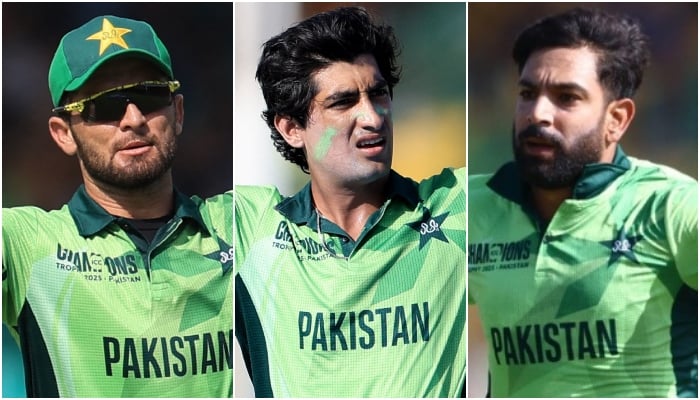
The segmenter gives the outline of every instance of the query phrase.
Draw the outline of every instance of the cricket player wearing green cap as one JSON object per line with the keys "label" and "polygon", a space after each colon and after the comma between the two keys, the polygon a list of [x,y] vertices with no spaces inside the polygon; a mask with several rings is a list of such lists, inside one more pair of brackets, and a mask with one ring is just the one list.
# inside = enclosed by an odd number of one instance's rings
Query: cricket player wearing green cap
{"label": "cricket player wearing green cap", "polygon": [[236,333],[257,397],[460,397],[465,387],[466,359],[466,219],[465,168],[445,168],[441,173],[416,183],[391,169],[393,136],[392,104],[393,88],[398,83],[397,44],[392,27],[374,19],[366,10],[356,7],[343,7],[309,17],[265,42],[256,74],[268,108],[264,113],[278,152],[310,175],[310,182],[294,196],[284,197],[273,187],[237,186],[235,203]]}
{"label": "cricket player wearing green cap", "polygon": [[77,157],[84,182],[65,206],[52,212],[29,206],[3,209],[3,319],[19,344],[24,360],[27,395],[37,397],[231,397],[233,392],[232,365],[233,332],[232,309],[232,196],[230,192],[205,199],[185,195],[174,187],[171,168],[184,117],[183,101],[167,49],[147,22],[107,15],[95,18],[62,37],[51,63],[48,76],[54,114],[47,121],[52,138],[64,153]]}

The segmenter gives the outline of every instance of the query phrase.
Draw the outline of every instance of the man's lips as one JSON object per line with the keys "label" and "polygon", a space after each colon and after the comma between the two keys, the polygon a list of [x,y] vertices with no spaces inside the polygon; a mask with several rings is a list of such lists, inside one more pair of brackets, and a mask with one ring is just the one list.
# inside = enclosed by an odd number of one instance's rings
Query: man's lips
{"label": "man's lips", "polygon": [[523,146],[525,153],[536,156],[545,156],[549,157],[553,156],[558,147],[557,143],[541,138],[529,138],[524,141]]}
{"label": "man's lips", "polygon": [[537,146],[541,146],[556,147],[556,143],[553,141],[538,137],[531,137],[524,140],[527,145]]}
{"label": "man's lips", "polygon": [[133,141],[129,142],[125,145],[119,148],[118,152],[130,155],[137,155],[142,154],[148,151],[152,146],[150,143],[143,141],[137,140],[139,141]]}
{"label": "man's lips", "polygon": [[358,140],[357,145],[357,147],[362,148],[366,148],[379,146],[383,146],[386,141],[385,137],[379,136],[372,136],[374,137],[369,137]]}
{"label": "man's lips", "polygon": [[369,135],[361,136],[361,139],[356,142],[356,146],[362,153],[366,157],[375,157],[379,156],[384,153],[387,148],[387,141],[386,136],[374,134]]}

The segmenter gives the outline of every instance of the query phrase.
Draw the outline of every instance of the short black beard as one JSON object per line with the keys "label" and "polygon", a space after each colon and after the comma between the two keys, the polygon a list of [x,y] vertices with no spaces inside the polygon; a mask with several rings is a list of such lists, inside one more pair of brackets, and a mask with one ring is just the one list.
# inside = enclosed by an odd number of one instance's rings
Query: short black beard
{"label": "short black beard", "polygon": [[[601,126],[597,126],[579,137],[567,148],[563,140],[558,136],[547,132],[537,125],[530,125],[516,135],[513,127],[512,145],[515,161],[522,178],[532,186],[544,189],[556,189],[573,187],[581,175],[585,166],[592,163],[600,162],[604,145],[600,132]],[[554,160],[546,161],[526,154],[523,147],[527,138],[538,138],[547,140],[555,148]]]}
{"label": "short black beard", "polygon": [[143,188],[148,186],[162,177],[172,168],[177,147],[177,137],[173,136],[159,154],[156,160],[140,163],[131,168],[124,170],[118,170],[107,160],[100,160],[98,153],[80,141],[76,135],[73,136],[77,147],[77,155],[81,161],[86,171],[91,177],[97,181],[115,188],[126,190],[131,190]]}

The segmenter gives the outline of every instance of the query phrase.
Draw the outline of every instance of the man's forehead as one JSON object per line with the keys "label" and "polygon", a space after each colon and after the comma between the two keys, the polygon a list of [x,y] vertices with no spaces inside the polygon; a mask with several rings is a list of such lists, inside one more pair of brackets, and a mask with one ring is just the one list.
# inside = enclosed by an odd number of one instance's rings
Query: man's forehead
{"label": "man's forehead", "polygon": [[355,95],[382,87],[387,85],[386,80],[378,73],[371,76],[367,76],[360,79],[342,79],[336,80],[332,79],[316,80],[316,86],[317,90],[316,99],[323,99],[331,97]]}
{"label": "man's forehead", "polygon": [[540,50],[532,53],[524,65],[520,75],[520,81],[532,84],[543,83],[542,81],[562,83],[585,80],[598,80],[597,65],[597,54],[585,46],[577,48],[553,48]]}

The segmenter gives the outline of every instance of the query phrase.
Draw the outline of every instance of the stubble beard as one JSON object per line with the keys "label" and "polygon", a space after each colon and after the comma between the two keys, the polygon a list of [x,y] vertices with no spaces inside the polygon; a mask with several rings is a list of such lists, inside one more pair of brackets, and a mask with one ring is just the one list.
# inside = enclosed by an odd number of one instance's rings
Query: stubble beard
{"label": "stubble beard", "polygon": [[177,147],[177,138],[172,134],[162,142],[162,146],[156,148],[156,157],[137,157],[127,166],[118,167],[113,160],[113,155],[106,159],[99,151],[82,142],[74,135],[77,148],[77,154],[86,172],[92,179],[105,185],[124,190],[133,190],[147,187],[161,178],[170,170],[173,164]]}

